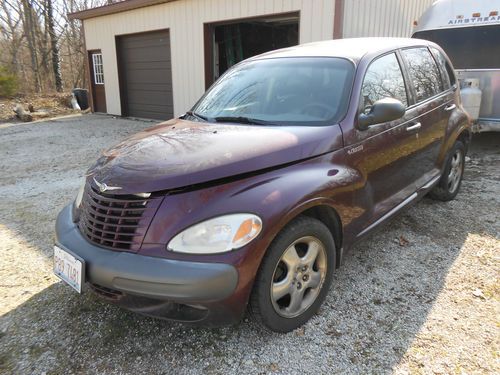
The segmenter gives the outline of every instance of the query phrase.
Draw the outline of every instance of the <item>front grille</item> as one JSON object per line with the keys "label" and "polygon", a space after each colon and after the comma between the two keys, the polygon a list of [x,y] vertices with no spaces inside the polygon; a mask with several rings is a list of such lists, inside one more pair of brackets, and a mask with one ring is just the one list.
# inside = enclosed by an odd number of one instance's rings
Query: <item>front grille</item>
{"label": "front grille", "polygon": [[134,195],[118,195],[101,193],[90,184],[86,184],[78,226],[83,235],[90,241],[102,247],[119,250],[132,251],[138,251],[141,245],[147,229],[161,201],[161,197],[153,197],[144,198]]}

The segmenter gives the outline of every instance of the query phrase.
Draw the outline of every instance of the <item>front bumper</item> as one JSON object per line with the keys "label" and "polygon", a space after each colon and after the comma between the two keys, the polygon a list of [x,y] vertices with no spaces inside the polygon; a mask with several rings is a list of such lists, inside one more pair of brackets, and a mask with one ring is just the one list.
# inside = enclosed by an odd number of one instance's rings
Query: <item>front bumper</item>
{"label": "front bumper", "polygon": [[[104,249],[88,242],[82,235],[73,220],[71,205],[67,205],[59,214],[56,223],[56,245],[67,249],[85,261],[85,279],[100,296],[124,307],[148,315],[177,320],[227,322],[238,320],[232,307],[227,305],[238,284],[238,272],[231,264],[191,262],[145,256],[133,253]],[[199,314],[190,314],[191,309],[200,310]]]}

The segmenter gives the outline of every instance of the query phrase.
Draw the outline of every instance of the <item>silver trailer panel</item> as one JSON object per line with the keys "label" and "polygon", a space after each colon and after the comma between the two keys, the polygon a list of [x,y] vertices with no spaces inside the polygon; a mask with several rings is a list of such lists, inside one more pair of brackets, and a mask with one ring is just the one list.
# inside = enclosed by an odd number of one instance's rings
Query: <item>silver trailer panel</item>
{"label": "silver trailer panel", "polygon": [[477,127],[473,130],[478,131],[485,131],[500,130],[500,69],[456,69],[457,78],[462,82],[468,78],[475,78],[480,80],[480,86],[482,93],[480,112]]}
{"label": "silver trailer panel", "polygon": [[457,77],[461,82],[468,78],[479,79],[479,85],[482,95],[479,117],[474,131],[500,131],[500,0],[438,0],[424,12],[413,33],[413,37],[430,40],[440,45],[450,57],[456,71]]}

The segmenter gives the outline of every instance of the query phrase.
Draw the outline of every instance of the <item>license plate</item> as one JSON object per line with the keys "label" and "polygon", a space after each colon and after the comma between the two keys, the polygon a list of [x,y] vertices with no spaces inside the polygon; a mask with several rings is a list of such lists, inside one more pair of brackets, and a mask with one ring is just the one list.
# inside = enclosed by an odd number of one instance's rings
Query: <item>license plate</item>
{"label": "license plate", "polygon": [[68,252],[69,251],[64,250],[57,246],[54,246],[54,271],[55,275],[68,284],[80,294],[83,282],[83,262]]}

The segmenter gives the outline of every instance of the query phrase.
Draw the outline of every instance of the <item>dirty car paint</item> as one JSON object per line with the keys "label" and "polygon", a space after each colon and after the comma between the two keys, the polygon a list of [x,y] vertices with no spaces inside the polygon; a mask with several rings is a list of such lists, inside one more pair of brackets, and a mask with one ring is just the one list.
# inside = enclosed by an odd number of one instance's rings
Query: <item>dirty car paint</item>
{"label": "dirty car paint", "polygon": [[137,134],[104,152],[102,157],[87,171],[101,183],[105,183],[109,186],[123,186],[123,193],[151,192],[170,189],[174,189],[287,164],[330,152],[342,147],[342,136],[339,126],[297,127],[286,127],[282,126],[270,127],[224,124],[201,123],[175,119]]}

